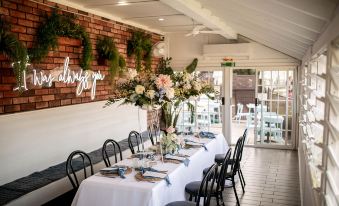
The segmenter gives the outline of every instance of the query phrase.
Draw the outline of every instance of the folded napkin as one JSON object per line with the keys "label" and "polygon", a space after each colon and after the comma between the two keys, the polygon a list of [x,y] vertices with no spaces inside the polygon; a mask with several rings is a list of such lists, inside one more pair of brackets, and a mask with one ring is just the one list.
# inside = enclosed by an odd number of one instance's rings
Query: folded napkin
{"label": "folded napkin", "polygon": [[203,138],[207,138],[211,139],[215,138],[215,134],[210,132],[205,132],[201,131],[200,133],[199,131],[199,135],[198,133],[199,137]]}
{"label": "folded napkin", "polygon": [[168,159],[177,160],[184,163],[185,166],[188,167],[190,161],[189,159],[185,157],[172,155],[170,154],[166,154],[165,157],[165,159]]}
{"label": "folded napkin", "polygon": [[199,146],[204,147],[205,151],[209,151],[208,150],[204,143],[196,142],[192,140],[186,139],[184,140],[186,144],[194,146]]}
{"label": "folded napkin", "polygon": [[100,172],[103,175],[117,174],[122,178],[127,178],[124,176],[127,169],[127,167],[126,166],[116,165],[111,167],[101,169]]}
{"label": "folded napkin", "polygon": [[155,159],[154,154],[155,156],[154,152],[138,152],[140,153],[132,154],[133,159],[134,158],[138,158],[141,159],[145,158],[153,160]]}
{"label": "folded napkin", "polygon": [[161,173],[166,174],[167,172],[168,171],[163,171],[155,169],[151,167],[139,167],[141,168],[137,168],[134,170],[141,171],[143,173],[145,173],[147,171]]}
{"label": "folded napkin", "polygon": [[167,185],[171,185],[171,183],[167,174],[156,172],[147,171],[142,174],[144,178],[157,178],[164,179],[166,181]]}

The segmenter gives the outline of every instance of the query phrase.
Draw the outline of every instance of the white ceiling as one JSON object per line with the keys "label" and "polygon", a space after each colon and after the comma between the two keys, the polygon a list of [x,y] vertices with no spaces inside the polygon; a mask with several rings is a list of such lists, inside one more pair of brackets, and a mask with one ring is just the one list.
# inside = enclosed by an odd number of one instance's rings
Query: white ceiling
{"label": "white ceiling", "polygon": [[[100,15],[147,29],[151,31],[163,33],[172,32],[188,32],[192,30],[195,25],[201,24],[205,25],[209,29],[222,31],[225,38],[232,39],[237,38],[237,34],[247,37],[257,42],[282,52],[298,59],[303,57],[307,49],[311,46],[333,17],[337,10],[338,0],[55,0],[53,1],[71,6]],[[162,17],[165,21],[158,21]],[[120,5],[124,3],[128,5]]]}

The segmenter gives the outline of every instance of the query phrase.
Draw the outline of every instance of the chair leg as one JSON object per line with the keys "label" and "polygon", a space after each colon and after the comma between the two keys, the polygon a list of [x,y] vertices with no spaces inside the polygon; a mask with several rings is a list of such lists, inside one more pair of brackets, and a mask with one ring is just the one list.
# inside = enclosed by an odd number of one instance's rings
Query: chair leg
{"label": "chair leg", "polygon": [[240,206],[239,199],[237,194],[236,187],[234,179],[234,177],[232,177],[232,184],[234,192],[237,202],[237,206]]}
{"label": "chair leg", "polygon": [[246,185],[245,181],[241,168],[239,168],[239,171],[244,183],[244,185]]}
{"label": "chair leg", "polygon": [[219,199],[219,193],[216,193],[216,198],[217,206],[220,206]]}
{"label": "chair leg", "polygon": [[189,201],[192,201],[192,197],[193,198],[191,194],[189,196]]}
{"label": "chair leg", "polygon": [[225,205],[223,198],[223,195],[221,191],[220,193],[220,197],[222,204],[222,206],[226,206]]}
{"label": "chair leg", "polygon": [[243,193],[245,193],[243,180],[241,176],[239,171],[238,170],[238,174],[240,181]]}

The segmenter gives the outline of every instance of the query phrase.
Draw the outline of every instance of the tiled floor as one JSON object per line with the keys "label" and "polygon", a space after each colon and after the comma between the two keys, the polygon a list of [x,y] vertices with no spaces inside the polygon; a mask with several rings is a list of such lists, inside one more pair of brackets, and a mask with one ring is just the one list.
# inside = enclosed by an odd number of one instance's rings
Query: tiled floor
{"label": "tiled floor", "polygon": [[[256,205],[275,206],[300,206],[299,188],[298,165],[298,157],[296,151],[285,150],[267,149],[245,147],[242,163],[242,169],[246,182],[245,193],[242,192],[240,183],[238,180],[237,187],[238,194],[241,206],[252,206]],[[233,190],[232,188],[227,188],[224,194],[224,201],[226,206],[232,206],[236,205],[236,201]],[[213,199],[211,205],[216,205],[215,199]]]}

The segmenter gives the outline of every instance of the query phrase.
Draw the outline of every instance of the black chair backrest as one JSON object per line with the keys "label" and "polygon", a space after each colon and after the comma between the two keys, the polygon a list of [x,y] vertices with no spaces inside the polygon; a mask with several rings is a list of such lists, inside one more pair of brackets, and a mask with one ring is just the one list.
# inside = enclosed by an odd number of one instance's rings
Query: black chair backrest
{"label": "black chair backrest", "polygon": [[242,150],[243,137],[240,137],[237,141],[233,155],[233,163],[231,167],[231,168],[233,175],[236,175],[237,170],[239,169],[240,164],[241,148]]}
{"label": "black chair backrest", "polygon": [[151,141],[152,145],[155,145],[157,141],[157,136],[159,133],[160,132],[158,126],[155,124],[151,125],[149,125],[147,131],[148,129],[148,136]]}
{"label": "black chair backrest", "polygon": [[223,160],[219,174],[217,181],[217,191],[223,191],[224,189],[226,177],[228,169],[228,163],[231,157],[232,150],[233,149],[229,148],[226,154],[224,159]]}
{"label": "black chair backrest", "polygon": [[143,141],[141,136],[138,132],[134,131],[131,131],[129,134],[128,141],[129,147],[132,153],[132,154],[136,154],[135,153],[134,147],[137,146],[137,152],[140,152],[143,147],[144,147],[143,145]]}
{"label": "black chair backrest", "polygon": [[[94,175],[92,162],[89,156],[84,152],[79,150],[75,150],[77,151],[72,152],[67,159],[66,164],[66,172],[69,179],[74,189],[77,189],[79,186],[79,181],[76,175],[76,172],[79,170],[83,169],[85,179],[88,177],[86,167],[89,166],[90,166],[90,175]],[[88,162],[86,165],[86,158]]]}
{"label": "black chair backrest", "polygon": [[122,159],[122,154],[120,146],[115,140],[111,139],[107,139],[104,143],[102,149],[102,155],[104,162],[106,166],[107,167],[111,166],[110,157],[109,159],[110,155],[108,154],[114,155],[115,159],[115,163],[119,162],[118,161],[117,154],[118,152],[120,155],[120,162]]}
{"label": "black chair backrest", "polygon": [[196,204],[196,206],[199,206],[200,204],[200,200],[203,196],[203,206],[209,206],[210,204],[211,197],[213,190],[214,184],[216,181],[218,170],[218,166],[215,162],[209,169],[204,176],[202,181],[198,192],[198,196]]}
{"label": "black chair backrest", "polygon": [[243,137],[242,145],[241,148],[240,161],[242,160],[243,149],[244,147],[247,136],[247,134],[248,130],[246,128],[245,130],[242,137]]}

